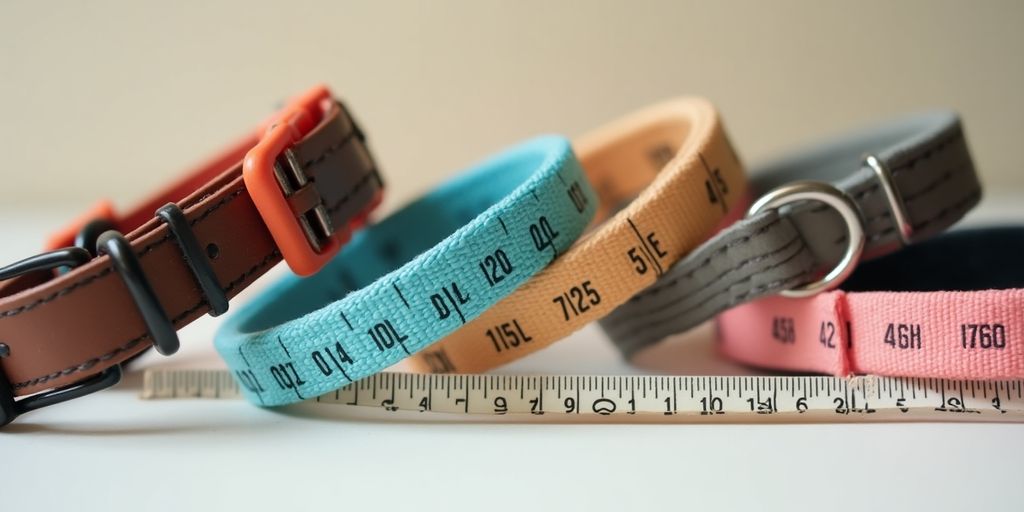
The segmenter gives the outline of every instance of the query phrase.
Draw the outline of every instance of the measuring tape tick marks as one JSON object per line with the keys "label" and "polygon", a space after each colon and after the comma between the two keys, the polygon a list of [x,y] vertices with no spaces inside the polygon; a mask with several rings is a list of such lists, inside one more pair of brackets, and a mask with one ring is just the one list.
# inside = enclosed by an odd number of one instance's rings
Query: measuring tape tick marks
{"label": "measuring tape tick marks", "polygon": [[[313,404],[371,407],[390,412],[403,411],[471,416],[528,416],[541,421],[562,421],[583,418],[612,417],[625,420],[681,422],[774,421],[1005,421],[1024,421],[1024,381],[958,381],[937,379],[864,377],[846,379],[834,377],[594,376],[433,375],[383,372],[309,400]],[[242,391],[229,373],[223,370],[148,370],[144,376],[143,399],[237,399]]]}

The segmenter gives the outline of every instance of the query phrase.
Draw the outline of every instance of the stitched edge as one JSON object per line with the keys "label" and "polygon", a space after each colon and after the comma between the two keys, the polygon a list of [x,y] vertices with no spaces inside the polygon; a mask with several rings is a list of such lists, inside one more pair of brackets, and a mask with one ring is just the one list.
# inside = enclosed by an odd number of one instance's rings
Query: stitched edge
{"label": "stitched edge", "polygon": [[[717,308],[715,314],[747,301],[751,296],[758,297],[766,291],[784,288],[796,283],[795,281],[804,277],[810,268],[802,271],[750,289],[733,297]],[[620,340],[615,340],[616,344],[624,353],[627,357],[639,350],[655,343],[666,335],[653,335],[644,337],[636,336],[627,339],[637,340],[631,343],[621,343]],[[715,296],[729,291],[727,287]],[[660,321],[660,324],[668,323],[671,319]],[[643,329],[638,332],[643,332],[649,329]]]}
{"label": "stitched edge", "polygon": [[[149,336],[148,333],[134,338],[110,351],[54,373],[12,384],[13,389],[18,389],[41,384],[53,379],[89,369],[96,365],[97,363],[111,359],[121,353],[131,349]],[[258,263],[230,282],[225,288],[225,292],[229,292],[273,261],[280,257],[280,253],[275,249]],[[188,316],[206,304],[206,300],[202,299],[171,320],[176,326]]]}
{"label": "stitched edge", "polygon": [[[930,158],[943,149],[962,138],[962,131],[958,130],[956,134],[942,141],[935,146],[900,166],[889,170],[893,177],[897,176],[897,171],[909,171],[920,162]],[[924,188],[913,195],[903,198],[904,204],[908,205],[925,196],[953,178],[955,173],[949,169],[938,178],[928,183]],[[890,234],[895,232],[896,228],[891,225],[881,230],[868,235],[867,242],[874,242]],[[892,217],[891,212],[887,210],[873,217],[864,219],[862,223],[865,227],[883,220],[888,220]],[[853,196],[857,202],[880,190],[880,185],[876,182],[867,189]],[[945,209],[940,214],[913,227],[925,226],[947,213]],[[828,210],[827,206],[820,206],[806,211],[810,214],[815,214]],[[845,234],[833,241],[835,245],[845,244],[847,239]]]}
{"label": "stitched edge", "polygon": [[380,184],[381,182],[377,168],[375,166],[370,172],[366,174],[355,183],[352,188],[333,205],[328,208],[328,213],[333,214],[350,200],[369,183],[370,178],[376,177],[377,184]]}
{"label": "stitched edge", "polygon": [[[761,235],[783,219],[781,215],[778,220],[764,226],[756,232],[739,239],[715,251],[695,267],[685,274],[665,283],[656,283],[633,297],[630,302],[639,300],[644,297],[654,295],[669,287],[675,286],[679,280],[692,277],[695,272],[708,265],[713,257],[726,253],[730,247],[738,246],[750,242],[753,237]],[[948,137],[937,141],[934,146],[897,167],[890,169],[890,173],[895,177],[899,172],[910,170],[920,162],[929,158],[946,147],[962,138],[962,129]],[[868,188],[856,194],[853,199],[860,201],[878,191],[881,187],[877,182]],[[953,171],[948,171],[943,176],[926,186],[926,192],[933,190],[953,177]],[[864,225],[874,223],[884,218],[892,217],[890,211],[865,220]],[[876,240],[895,230],[890,227],[868,237],[872,241]],[[924,194],[920,193],[911,198],[904,198],[905,203],[910,203]],[[809,212],[825,211],[829,208],[822,206]],[[837,240],[837,244],[845,242],[845,236]]]}
{"label": "stitched edge", "polygon": [[[894,178],[902,172],[910,170],[923,160],[931,158],[935,153],[944,149],[949,145],[963,139],[963,134],[962,129],[958,129],[955,133],[944,139],[940,139],[935,143],[936,145],[926,150],[912,159],[898,166],[889,169],[891,176]],[[855,201],[858,201],[872,195],[880,190],[880,184],[875,181],[869,187],[852,196]],[[820,206],[808,211],[819,212],[829,209],[827,206]],[[871,222],[871,219],[864,222]]]}
{"label": "stitched edge", "polygon": [[[652,328],[674,321],[678,322],[681,316],[707,303],[736,285],[750,280],[752,276],[738,281],[707,299],[696,307],[687,308],[677,315],[670,318],[650,322],[642,328],[633,331],[633,337],[628,339],[637,341],[622,343],[616,338],[616,343],[624,353],[628,355],[657,341],[661,336],[643,336],[639,334],[648,331]],[[754,288],[733,297],[723,305],[716,308],[715,313],[731,308],[740,303],[745,302],[751,297],[757,297],[768,289],[780,286],[785,286],[797,279],[805,277],[806,273],[814,268],[811,267],[800,272]],[[951,213],[962,210],[964,206],[976,200],[980,195],[980,189],[976,189],[972,192],[939,212],[931,218],[915,226],[915,229],[923,228],[940,220]],[[619,323],[609,328],[620,332],[627,323]],[[799,251],[786,260],[792,260],[799,252]],[[765,270],[777,267],[781,265],[775,265]]]}
{"label": "stitched edge", "polygon": [[[980,194],[980,189],[975,189],[966,196],[938,212],[929,219],[913,226],[917,229],[922,229],[938,221],[956,211],[960,211],[965,206],[978,198]],[[756,260],[762,260],[770,256],[781,252],[797,240],[794,238],[778,249],[748,259],[742,262],[737,266],[723,272],[715,279],[711,280],[698,290],[694,290],[691,295],[670,303],[675,304],[705,289],[713,282],[734,271]],[[666,307],[643,311],[643,318],[656,312],[664,311]],[[681,317],[696,307],[691,307],[677,312]],[[731,287],[748,280],[750,277],[727,285]],[[682,275],[671,283],[673,285],[682,279]],[[632,298],[631,301],[639,300],[639,296]],[[634,316],[633,319],[640,319],[642,316]],[[617,325],[628,325],[627,321]],[[693,272],[689,272],[687,277],[692,276]],[[765,270],[777,267],[776,265]],[[890,227],[889,231],[895,229]],[[650,294],[645,294],[645,298]]]}
{"label": "stitched edge", "polygon": [[[101,271],[77,281],[66,287],[38,300],[10,310],[0,312],[0,318],[12,317],[33,309],[43,304],[50,302],[79,288],[87,285],[113,272],[113,267],[109,267]],[[240,188],[223,198],[194,220],[189,223],[194,226],[214,212],[230,202],[241,194],[246,189]],[[156,249],[171,239],[170,233],[144,246],[136,256],[141,257]]]}
{"label": "stitched edge", "polygon": [[[898,166],[888,169],[893,178],[903,171],[910,170],[920,162],[931,157],[935,153],[943,149],[947,146],[963,138],[963,133],[959,126],[957,130],[947,138],[938,140],[935,145],[912,159]],[[881,187],[876,181],[872,186],[854,196],[855,200],[862,199],[877,192]]]}
{"label": "stitched edge", "polygon": [[[893,177],[902,172],[911,170],[919,163],[930,158],[947,147],[963,138],[963,131],[958,127],[953,134],[936,142],[933,146],[908,161],[889,170]],[[716,251],[688,273],[662,285],[657,284],[634,296],[631,302],[654,295],[666,288],[676,285],[681,279],[692,277],[693,273],[707,265],[713,255],[724,254],[731,244]],[[980,189],[975,189],[963,199],[945,208],[930,218],[918,224],[914,225],[914,229],[921,229],[939,220],[974,200],[980,195]],[[808,269],[798,274],[756,287],[732,298],[727,308],[774,285],[780,285],[805,275]],[[924,196],[952,178],[954,173],[948,171],[912,197],[904,199],[905,203],[909,203]],[[854,195],[854,199],[859,201],[875,193],[881,188],[877,182],[866,189]],[[869,241],[875,241],[894,231],[892,226],[870,236]],[[883,218],[892,217],[889,211],[864,221],[864,225],[874,223]],[[739,240],[740,244],[749,242],[751,237],[762,234],[767,229],[761,229],[756,233]],[[658,326],[674,319],[667,319],[654,323]],[[749,277],[730,285],[730,287],[745,281],[749,281]],[[835,242],[845,243],[845,235]],[[723,292],[719,292],[704,302],[709,301]],[[818,207],[817,211],[824,211],[827,207]],[[646,331],[648,328],[641,328],[637,333]],[[629,323],[617,324],[620,327]],[[683,314],[695,308],[689,308]],[[643,342],[645,347],[649,342]],[[728,291],[728,287],[722,291]],[[649,323],[647,327],[653,327]]]}
{"label": "stitched edge", "polygon": [[[929,183],[921,190],[911,196],[903,198],[904,206],[908,206],[918,200],[923,198],[944,184],[952,179],[954,175],[954,171],[947,171],[937,179]],[[870,234],[867,238],[867,242],[874,242],[896,231],[896,227],[890,223],[890,225],[880,231]],[[891,219],[892,216],[891,211],[887,210],[874,217],[864,220],[863,224],[865,225],[874,223],[882,219]],[[942,212],[931,219],[922,222],[923,224],[915,225],[915,230],[920,225],[926,225],[931,223],[938,217],[943,216]],[[835,244],[843,244],[847,241],[845,235],[836,240]]]}
{"label": "stitched edge", "polygon": [[981,195],[981,188],[977,188],[960,200],[948,206],[937,213],[931,218],[913,226],[917,230],[925,228],[947,216],[951,213],[962,210],[967,205],[978,200]]}
{"label": "stitched edge", "polygon": [[[87,285],[113,272],[113,268],[109,267],[104,270],[75,282],[66,287],[35,301],[0,313],[0,318],[12,317],[33,309],[43,304],[50,302],[79,288]],[[220,200],[194,219],[189,222],[190,226],[194,226],[208,217],[213,213],[234,200],[246,190],[244,186],[242,186]],[[375,167],[372,171],[359,180],[350,191],[336,202],[329,211],[333,213],[351,199],[353,195],[366,185],[370,177],[377,176],[379,181],[378,171]],[[136,256],[141,257],[151,252],[170,240],[172,236],[168,234],[163,237],[148,244],[141,249]],[[344,137],[341,141],[327,150],[314,164],[324,160],[327,156],[353,137],[352,132]]]}
{"label": "stitched edge", "polygon": [[[673,321],[677,321],[688,312],[703,306],[727,291],[733,286],[750,280],[753,276],[748,277],[731,284],[726,288],[707,299],[697,306],[684,309],[675,316],[665,319],[650,322],[645,326],[634,331],[633,343],[620,343],[616,340],[621,350],[628,355],[655,342],[661,336],[641,337],[640,333],[650,330],[649,328],[659,326]],[[807,272],[813,270],[813,266],[799,272],[750,289],[733,297],[723,305],[715,308],[716,313],[728,309],[753,297],[757,297],[765,291],[780,286],[785,286],[797,279],[805,277]],[[925,227],[937,221],[953,212],[961,210],[965,205],[977,200],[980,194],[980,189],[975,189],[974,191],[955,203],[944,209],[928,220],[915,226],[915,229]],[[776,268],[796,257],[801,252],[797,250],[795,254],[780,264],[769,267],[765,270]],[[624,322],[610,327],[616,331],[620,331],[628,324]]]}
{"label": "stitched edge", "polygon": [[[653,328],[658,327],[667,323],[679,321],[681,316],[702,306],[713,303],[718,297],[728,294],[732,288],[743,283],[750,282],[758,274],[752,274],[730,283],[722,289],[709,296],[695,306],[686,308],[676,315],[661,319],[649,320],[642,326],[633,330],[634,335],[639,337],[641,333],[649,331]],[[803,277],[815,267],[811,265],[801,271],[793,277],[789,277],[749,289],[745,292],[737,295],[723,305],[713,307],[716,312],[729,307],[736,300],[742,300],[757,292],[762,292],[772,287],[773,284],[798,277]],[[782,260],[763,269],[762,273],[781,267],[798,257],[806,247],[800,249]]]}
{"label": "stitched edge", "polygon": [[[120,353],[131,349],[148,336],[148,333],[136,337],[108,352],[54,373],[12,384],[13,389],[17,389],[41,384],[53,379],[91,368],[100,362],[108,360]],[[66,295],[77,289],[90,284],[114,271],[111,266],[102,271],[87,277],[36,301],[10,310],[0,312],[0,318],[16,316]],[[349,201],[374,177],[379,185],[381,181],[378,169],[374,168],[357,181],[349,191],[330,207],[329,212],[333,213]],[[190,222],[190,226],[194,226],[208,217],[214,212],[240,196],[246,189],[242,186],[220,200]],[[281,256],[276,249],[261,261],[233,280],[224,288],[227,293],[254,273],[264,267],[272,260]],[[355,137],[354,130],[325,150],[321,155],[305,164],[307,166],[318,165]],[[137,255],[141,257],[168,242],[172,237],[168,234],[143,247]],[[172,319],[172,323],[176,324],[206,304],[206,299],[201,300]]]}
{"label": "stitched edge", "polygon": [[691,278],[695,273],[708,265],[713,258],[726,254],[731,249],[744,245],[761,236],[782,221],[782,216],[779,217],[750,234],[732,241],[714,251],[692,269],[681,275],[675,276],[669,281],[663,283],[657,282],[634,296],[630,300],[630,302],[638,301],[645,297],[656,295],[667,288],[675,286],[680,280]]}
{"label": "stitched edge", "polygon": [[[646,308],[641,312],[633,312],[621,325],[629,324],[633,321],[641,321],[648,316],[662,312],[679,304],[694,298],[702,292],[713,285],[722,281],[727,276],[744,268],[787,252],[797,246],[794,253],[799,253],[807,250],[807,246],[803,242],[802,236],[796,235],[778,247],[753,255],[722,271],[713,277],[706,279],[703,285],[696,289],[687,291],[685,295],[662,303],[656,307]],[[691,306],[681,310],[672,311],[681,316],[703,305],[699,303],[695,306]],[[743,281],[736,281],[725,285],[729,288]],[[779,266],[775,264],[760,271],[770,270]],[[785,261],[791,260],[793,256],[789,256]]]}
{"label": "stitched edge", "polygon": [[[979,199],[982,192],[980,188],[975,188],[968,195],[944,208],[928,219],[913,225],[912,228],[916,231],[922,230],[936,222],[940,221],[951,213],[961,211],[966,205]],[[896,226],[891,226],[883,230],[873,234],[868,237],[868,241],[873,242],[896,231]],[[845,233],[834,242],[837,244],[845,244],[847,239]]]}
{"label": "stitched edge", "polygon": [[[100,356],[95,357],[57,372],[11,385],[14,389],[18,389],[41,384],[56,378],[92,368],[97,363],[111,359],[120,353],[129,350],[148,337],[148,333],[139,336],[112,350]],[[248,270],[239,277],[229,282],[224,291],[229,292],[246,279],[276,258],[280,258],[280,253],[275,249],[259,263]],[[344,204],[373,177],[380,181],[377,168],[373,170],[358,181],[352,191],[337,202],[333,209],[339,208]],[[207,301],[204,298],[171,320],[173,324],[177,324],[204,305]],[[214,209],[241,193],[241,189],[220,202]],[[210,213],[212,209],[193,221],[192,225],[201,220]],[[146,247],[148,249],[157,246],[160,242],[155,242]]]}
{"label": "stitched edge", "polygon": [[304,163],[303,164],[303,168],[309,168],[317,165],[323,162],[332,154],[344,146],[349,142],[354,139],[357,132],[353,130],[342,137],[335,143],[329,146],[318,156]]}

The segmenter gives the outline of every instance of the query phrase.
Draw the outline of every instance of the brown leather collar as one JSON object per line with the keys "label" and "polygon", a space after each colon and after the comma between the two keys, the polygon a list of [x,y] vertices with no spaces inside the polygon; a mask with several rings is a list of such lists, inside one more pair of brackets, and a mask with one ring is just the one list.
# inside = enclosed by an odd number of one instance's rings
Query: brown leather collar
{"label": "brown leather collar", "polygon": [[[319,257],[317,248],[340,246],[380,201],[383,184],[363,137],[343,106],[320,87],[299,99],[314,107],[303,131],[302,122],[284,115],[296,111],[294,102],[270,123],[265,135],[252,135],[118,220],[106,206],[93,211],[123,235],[131,249],[121,256],[137,263],[140,275],[128,275],[110,255],[100,255],[64,273],[37,271],[0,282],[0,414],[12,415],[68,399],[60,395],[102,375],[107,381],[120,363],[152,346],[152,323],[144,319],[144,308],[131,288],[134,279],[143,281],[174,332],[211,310],[211,301],[200,282],[203,267],[223,293],[222,298],[233,297],[283,258],[279,232],[272,233],[274,223],[304,226],[312,255]],[[290,208],[290,219],[269,219],[264,205],[253,198],[251,181],[243,176],[243,158],[266,140],[283,123],[295,139],[286,158],[280,154],[274,169],[280,187],[275,191]],[[157,208],[172,201],[183,214],[181,225],[195,237],[189,242],[152,214]],[[52,246],[69,246],[82,222],[51,239]],[[309,229],[325,216],[327,232]],[[15,402],[13,397],[33,394],[58,389]],[[309,102],[312,96],[328,101]]]}

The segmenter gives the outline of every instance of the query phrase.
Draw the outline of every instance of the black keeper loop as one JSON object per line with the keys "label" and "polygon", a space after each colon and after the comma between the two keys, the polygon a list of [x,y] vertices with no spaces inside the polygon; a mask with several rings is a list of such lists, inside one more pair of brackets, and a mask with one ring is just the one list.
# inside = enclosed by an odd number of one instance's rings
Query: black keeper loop
{"label": "black keeper loop", "polygon": [[185,260],[202,292],[209,307],[211,316],[217,316],[227,311],[229,306],[228,299],[200,245],[183,211],[175,203],[169,203],[156,211],[156,217],[166,224],[171,234],[176,240]]}
{"label": "black keeper loop", "polygon": [[149,334],[157,351],[163,355],[170,355],[176,352],[180,346],[175,327],[167,316],[144,273],[140,263],[129,242],[121,233],[111,230],[100,235],[97,242],[98,253],[109,255],[113,266],[126,286],[144,320]]}

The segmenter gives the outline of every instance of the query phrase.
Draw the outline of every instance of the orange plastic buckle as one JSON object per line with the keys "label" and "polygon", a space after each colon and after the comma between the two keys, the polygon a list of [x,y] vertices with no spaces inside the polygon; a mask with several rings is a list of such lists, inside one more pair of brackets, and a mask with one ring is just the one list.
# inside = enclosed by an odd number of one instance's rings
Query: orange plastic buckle
{"label": "orange plastic buckle", "polygon": [[329,107],[332,95],[324,85],[318,85],[288,103],[285,108],[262,123],[257,132],[248,135],[192,172],[187,174],[134,209],[123,214],[116,213],[109,201],[102,201],[49,237],[45,243],[47,250],[72,246],[77,235],[86,224],[99,219],[108,221],[120,231],[128,232],[150,220],[155,210],[169,202],[179,201],[200,188],[239,161],[243,159],[243,177],[250,196],[274,240],[292,271],[300,275],[310,275],[321,269],[349,238],[352,230],[365,222],[365,217],[381,201],[379,196],[348,225],[332,227],[324,206],[320,205],[307,212],[293,212],[286,198],[298,188],[306,184],[308,180],[288,149],[316,127]]}
{"label": "orange plastic buckle", "polygon": [[246,155],[243,165],[243,176],[248,192],[288,266],[296,274],[306,276],[317,272],[339,251],[349,230],[347,225],[336,231],[332,228],[326,209],[321,204],[308,212],[294,212],[286,198],[307,183],[307,179],[294,156],[288,149],[312,130],[320,120],[331,97],[330,91],[325,86],[317,86],[290,103],[282,112],[271,121],[263,137]]}

